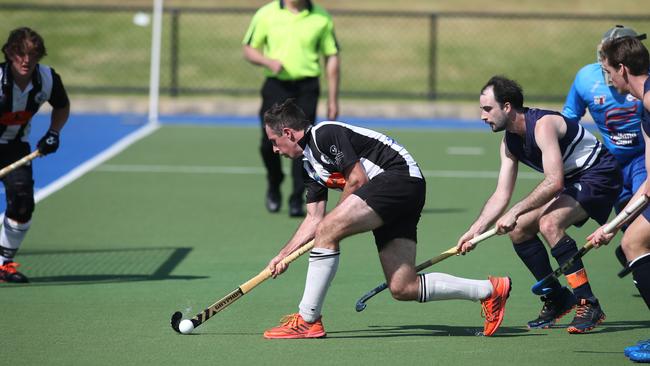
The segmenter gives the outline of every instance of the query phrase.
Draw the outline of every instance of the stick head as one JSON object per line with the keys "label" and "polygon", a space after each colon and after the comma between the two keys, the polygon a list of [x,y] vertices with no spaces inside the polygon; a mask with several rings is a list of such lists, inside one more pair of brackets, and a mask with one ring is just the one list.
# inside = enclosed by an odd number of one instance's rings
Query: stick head
{"label": "stick head", "polygon": [[173,330],[180,334],[182,334],[179,328],[179,325],[182,319],[183,315],[181,312],[177,311],[172,315],[170,323]]}
{"label": "stick head", "polygon": [[553,290],[549,287],[549,283],[551,279],[546,278],[541,280],[536,283],[531,287],[531,291],[536,295],[540,295],[540,296],[549,294]]}
{"label": "stick head", "polygon": [[366,308],[367,304],[365,304],[362,300],[358,300],[356,304],[355,309],[357,312],[361,312],[362,311]]}

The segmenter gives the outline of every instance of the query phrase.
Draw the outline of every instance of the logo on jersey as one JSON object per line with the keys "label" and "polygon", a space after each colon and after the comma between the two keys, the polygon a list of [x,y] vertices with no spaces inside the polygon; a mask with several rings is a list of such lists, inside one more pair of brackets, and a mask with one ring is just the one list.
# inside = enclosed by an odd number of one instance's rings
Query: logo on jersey
{"label": "logo on jersey", "polygon": [[627,94],[626,99],[629,102],[634,102],[638,101],[638,99],[632,95],[631,94]]}
{"label": "logo on jersey", "polygon": [[34,99],[37,104],[43,104],[47,99],[47,95],[45,92],[41,91],[35,95]]}
{"label": "logo on jersey", "polygon": [[575,188],[579,191],[583,190],[582,189],[582,187],[580,183],[574,183],[573,187],[574,185],[574,189]]}
{"label": "logo on jersey", "polygon": [[604,105],[606,100],[606,96],[604,95],[598,95],[594,96],[594,104],[599,105]]}
{"label": "logo on jersey", "polygon": [[334,156],[335,162],[338,165],[340,165],[344,157],[344,156],[343,152],[339,151],[339,150],[335,145],[331,145],[329,149],[330,153]]}

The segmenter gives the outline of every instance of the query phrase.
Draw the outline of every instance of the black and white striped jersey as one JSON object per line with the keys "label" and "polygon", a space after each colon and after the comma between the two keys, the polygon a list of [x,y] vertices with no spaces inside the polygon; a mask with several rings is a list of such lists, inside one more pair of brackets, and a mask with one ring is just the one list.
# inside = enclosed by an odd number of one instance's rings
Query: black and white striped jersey
{"label": "black and white striped jersey", "polygon": [[385,171],[389,171],[407,176],[423,179],[423,175],[416,162],[405,148],[389,137],[376,131],[339,122],[326,121],[315,125],[306,132],[305,136],[300,142],[304,152],[303,160],[305,169],[309,177],[307,183],[307,203],[327,200],[327,188],[342,190],[346,184],[343,172],[359,160],[370,180]]}
{"label": "black and white striped jersey", "polygon": [[20,141],[27,142],[30,130],[32,117],[47,100],[54,108],[63,108],[69,104],[68,97],[59,75],[49,66],[39,64],[34,71],[30,84],[23,91],[14,83],[9,63],[0,63],[0,144],[5,144],[12,141]]}

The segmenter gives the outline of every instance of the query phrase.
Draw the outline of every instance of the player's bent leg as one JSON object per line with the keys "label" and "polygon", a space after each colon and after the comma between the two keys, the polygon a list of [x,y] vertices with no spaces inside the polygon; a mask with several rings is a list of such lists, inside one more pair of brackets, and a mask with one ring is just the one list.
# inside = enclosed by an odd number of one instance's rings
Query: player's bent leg
{"label": "player's bent leg", "polygon": [[639,292],[650,310],[650,223],[646,216],[650,209],[646,209],[646,211],[641,215],[630,225],[623,238],[622,245],[626,251],[626,255],[630,254],[630,260],[629,267],[632,272],[635,284]]}
{"label": "player's bent leg", "polygon": [[383,223],[382,219],[363,200],[356,195],[352,194],[331,211],[319,224],[316,231],[315,243],[314,248],[326,247],[337,250],[338,242],[345,238],[355,234],[370,231],[381,226]]}

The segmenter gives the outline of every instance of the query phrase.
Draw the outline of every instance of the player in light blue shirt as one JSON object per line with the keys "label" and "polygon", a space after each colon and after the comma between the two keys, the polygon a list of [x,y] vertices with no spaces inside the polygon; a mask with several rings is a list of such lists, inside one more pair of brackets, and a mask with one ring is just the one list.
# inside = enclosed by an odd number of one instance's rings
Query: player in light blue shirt
{"label": "player in light blue shirt", "polygon": [[[567,118],[574,121],[579,121],[588,109],[599,130],[604,144],[617,159],[623,171],[624,185],[615,207],[616,213],[622,209],[646,178],[644,153],[645,147],[640,123],[643,107],[642,102],[630,94],[620,95],[612,85],[607,75],[603,72],[599,55],[598,62],[584,66],[578,72],[567,97],[562,113]],[[630,28],[618,25],[605,32],[598,48],[598,52],[603,41],[625,37],[634,37],[642,40],[646,38],[646,34],[639,34]]]}
{"label": "player in light blue shirt", "polygon": [[[568,94],[562,113],[568,120],[579,121],[588,110],[599,130],[604,144],[615,157],[621,167],[623,175],[623,188],[614,207],[617,213],[621,211],[633,195],[645,181],[647,175],[645,167],[645,146],[641,126],[641,116],[643,109],[642,101],[629,94],[622,95],[613,87],[609,76],[602,68],[601,46],[607,40],[625,37],[634,37],[640,40],[646,39],[646,34],[639,34],[631,28],[617,25],[604,33],[602,39],[597,48],[597,56],[598,62],[587,65],[579,70]],[[629,273],[626,258],[620,246],[615,251],[618,260],[625,268],[618,274],[621,278]]]}

